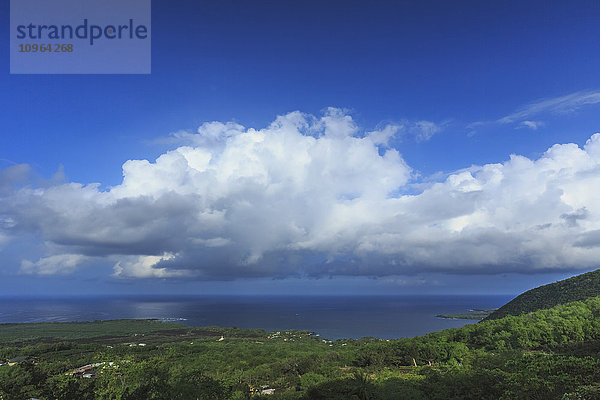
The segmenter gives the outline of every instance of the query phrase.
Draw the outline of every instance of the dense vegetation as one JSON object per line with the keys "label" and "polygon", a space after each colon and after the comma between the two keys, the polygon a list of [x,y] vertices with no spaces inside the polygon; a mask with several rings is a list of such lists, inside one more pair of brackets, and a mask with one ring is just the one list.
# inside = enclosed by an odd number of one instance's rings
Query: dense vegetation
{"label": "dense vegetation", "polygon": [[591,272],[575,276],[571,278],[546,285],[530,290],[520,295],[488,316],[486,320],[499,319],[509,315],[518,315],[543,309],[547,309],[560,304],[564,304],[570,302],[583,300],[591,297],[600,296],[600,269]]}
{"label": "dense vegetation", "polygon": [[[600,399],[600,296],[522,315],[487,321],[413,338],[386,341],[374,338],[328,341],[300,331],[270,332],[229,328],[192,328],[152,321],[114,321],[74,324],[52,324],[56,336],[26,341],[15,335],[16,325],[0,327],[0,363],[11,359],[14,365],[0,366],[0,398],[4,400],[37,398],[42,399],[291,399],[509,399]],[[96,364],[86,370],[88,377],[81,373],[73,374],[73,370],[87,364]],[[84,334],[74,337],[72,331],[74,326]],[[21,324],[26,331],[32,326]]]}
{"label": "dense vegetation", "polygon": [[57,323],[1,324],[0,335],[0,344],[18,341],[24,341],[54,339],[58,338],[64,340],[92,338],[97,338],[102,336],[113,337],[126,336],[134,332],[138,334],[142,334],[173,329],[181,329],[181,325],[173,323],[166,323],[156,320],[146,320],[125,319],[120,320],[85,322]]}

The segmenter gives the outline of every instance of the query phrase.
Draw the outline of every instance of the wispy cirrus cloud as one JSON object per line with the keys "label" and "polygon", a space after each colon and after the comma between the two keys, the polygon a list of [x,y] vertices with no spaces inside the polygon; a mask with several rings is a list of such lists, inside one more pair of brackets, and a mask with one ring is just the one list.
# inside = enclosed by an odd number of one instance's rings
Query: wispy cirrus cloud
{"label": "wispy cirrus cloud", "polygon": [[534,130],[536,130],[541,127],[545,125],[545,123],[541,121],[536,121],[524,120],[526,121],[522,121],[519,125],[519,128],[526,128]]}
{"label": "wispy cirrus cloud", "polygon": [[449,122],[436,123],[431,121],[422,120],[414,123],[412,125],[409,129],[409,132],[413,134],[417,141],[427,141],[431,139],[434,135],[442,131]]}
{"label": "wispy cirrus cloud", "polygon": [[512,123],[527,120],[545,113],[558,114],[563,114],[576,111],[582,107],[588,105],[600,103],[600,91],[580,91],[565,96],[543,99],[529,104],[508,115],[497,120],[500,123]]}
{"label": "wispy cirrus cloud", "polygon": [[479,121],[469,124],[467,128],[474,129],[482,126],[498,124],[514,124],[519,128],[527,128],[536,130],[546,124],[538,119],[544,117],[572,113],[586,106],[600,103],[600,91],[589,90],[587,91],[580,91],[563,96],[558,97],[541,99],[533,102],[521,107],[514,112],[496,120],[488,121]]}

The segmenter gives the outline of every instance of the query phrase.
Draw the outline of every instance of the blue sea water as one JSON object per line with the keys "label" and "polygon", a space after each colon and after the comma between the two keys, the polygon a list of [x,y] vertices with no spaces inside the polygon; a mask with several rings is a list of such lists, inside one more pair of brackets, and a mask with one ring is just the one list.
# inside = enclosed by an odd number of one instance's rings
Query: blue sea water
{"label": "blue sea water", "polygon": [[474,308],[497,308],[509,301],[512,296],[491,295],[487,296],[239,296],[202,296],[186,297],[160,296],[40,298],[0,298],[0,323],[86,321],[129,318],[152,318],[177,321],[190,326],[235,326],[241,328],[260,328],[268,331],[289,329],[308,330],[318,333],[322,338],[358,338],[369,336],[389,339],[422,335],[433,331],[462,326],[476,321],[437,318],[436,314],[465,312]]}

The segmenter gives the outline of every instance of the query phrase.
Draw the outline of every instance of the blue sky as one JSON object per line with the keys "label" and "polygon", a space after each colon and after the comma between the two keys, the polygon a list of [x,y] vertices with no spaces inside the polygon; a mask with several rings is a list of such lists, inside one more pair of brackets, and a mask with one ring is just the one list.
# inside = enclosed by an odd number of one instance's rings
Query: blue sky
{"label": "blue sky", "polygon": [[[104,293],[288,292],[391,293],[432,292],[511,293],[595,267],[600,210],[593,187],[599,170],[593,134],[599,132],[600,86],[600,6],[595,2],[445,2],[441,1],[369,2],[173,2],[152,1],[152,75],[9,75],[8,36],[0,45],[5,74],[0,74],[0,166],[6,186],[0,194],[4,224],[0,235],[1,291],[8,294],[97,292]],[[184,186],[170,187],[177,171],[169,170],[166,177],[133,162],[128,177],[157,191],[151,193],[123,184],[123,164],[130,160],[154,160],[182,146],[209,149],[217,175],[242,166],[224,160],[224,154],[251,154],[239,138],[252,130],[285,138],[287,159],[306,149],[312,162],[332,172],[329,181],[308,170],[301,184],[295,181],[299,164],[258,162],[269,172],[253,183],[295,182],[270,196],[240,190],[242,172],[227,181],[197,181],[191,195]],[[142,199],[149,199],[148,220],[138,221],[126,211],[105,205]],[[341,164],[303,147],[331,146],[340,159],[357,147],[361,156]],[[122,232],[139,226],[147,234],[115,244],[102,235],[115,229]],[[432,211],[450,204],[457,190],[470,196],[456,201],[473,207],[436,217]],[[151,218],[186,225],[185,234],[162,238],[151,229],[178,232],[181,225],[153,225]],[[490,182],[489,168],[471,169],[465,179],[463,168],[500,164],[501,183]],[[291,124],[308,125],[310,133],[294,128],[266,129],[282,115]],[[224,213],[224,225],[211,228],[213,221],[192,219],[208,211]],[[313,204],[315,194],[346,180],[339,190]],[[250,212],[235,207],[233,193],[255,207]],[[79,212],[67,216],[54,202],[58,198]],[[527,158],[533,166],[509,162],[511,153]],[[515,249],[515,257],[485,257],[478,253],[500,254]],[[408,195],[420,196],[415,203],[432,205],[430,209],[409,205]],[[93,189],[67,189],[71,183],[100,185]],[[579,150],[569,147],[546,153],[553,145],[575,143]],[[35,212],[46,208],[56,214],[50,221]],[[256,221],[288,221],[303,234],[283,225]],[[326,133],[344,124],[342,138]],[[317,221],[337,215],[326,230]],[[8,23],[8,3],[1,4],[0,13]],[[485,238],[499,245],[485,251]],[[280,182],[276,170],[291,172]],[[253,238],[271,235],[278,237],[260,242]],[[313,134],[317,144],[301,139]],[[557,250],[556,242],[573,244]],[[447,231],[428,231],[437,225]],[[92,223],[98,214],[105,220]]]}

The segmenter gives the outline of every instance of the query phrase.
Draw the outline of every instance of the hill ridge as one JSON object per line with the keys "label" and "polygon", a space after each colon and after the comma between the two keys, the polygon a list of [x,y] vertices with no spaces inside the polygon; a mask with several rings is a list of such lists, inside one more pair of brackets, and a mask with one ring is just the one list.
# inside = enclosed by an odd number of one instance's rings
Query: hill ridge
{"label": "hill ridge", "polygon": [[488,316],[483,320],[490,320],[499,319],[511,315],[517,316],[523,314],[543,309],[548,309],[558,305],[576,301],[580,301],[592,297],[600,296],[600,268],[593,271],[574,276],[569,278],[535,288],[521,294]]}

